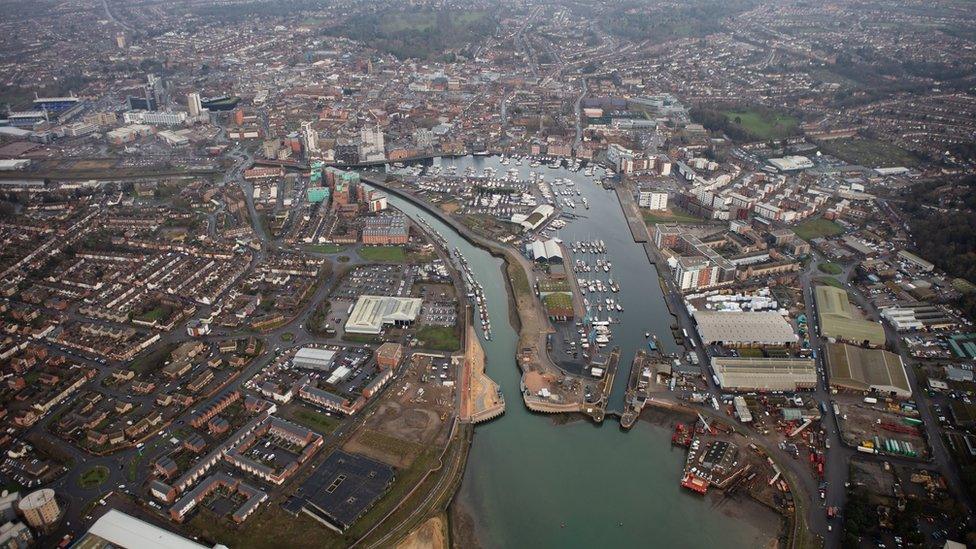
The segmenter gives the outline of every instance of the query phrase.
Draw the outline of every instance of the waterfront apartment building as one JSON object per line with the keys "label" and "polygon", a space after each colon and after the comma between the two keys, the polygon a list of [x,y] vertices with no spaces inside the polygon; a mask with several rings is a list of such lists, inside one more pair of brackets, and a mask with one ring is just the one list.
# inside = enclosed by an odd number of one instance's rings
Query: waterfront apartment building
{"label": "waterfront apartment building", "polygon": [[654,190],[640,190],[638,193],[638,203],[639,207],[654,210],[666,210],[668,206],[668,194],[666,191]]}

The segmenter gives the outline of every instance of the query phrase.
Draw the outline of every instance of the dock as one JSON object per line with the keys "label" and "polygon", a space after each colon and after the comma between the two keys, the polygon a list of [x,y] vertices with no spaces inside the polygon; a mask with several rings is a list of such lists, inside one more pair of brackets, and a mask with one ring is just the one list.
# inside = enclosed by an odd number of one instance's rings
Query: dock
{"label": "dock", "polygon": [[620,355],[620,347],[614,347],[611,352],[607,361],[605,373],[599,385],[599,398],[590,405],[585,407],[584,412],[588,415],[597,423],[601,423],[604,419],[606,415],[606,410],[613,387],[613,383],[618,366]]}
{"label": "dock", "polygon": [[640,381],[648,359],[648,353],[643,350],[638,350],[632,362],[625,395],[625,410],[621,417],[620,422],[621,427],[625,430],[629,430],[637,420],[646,403],[647,389],[648,383],[644,383],[642,389]]}

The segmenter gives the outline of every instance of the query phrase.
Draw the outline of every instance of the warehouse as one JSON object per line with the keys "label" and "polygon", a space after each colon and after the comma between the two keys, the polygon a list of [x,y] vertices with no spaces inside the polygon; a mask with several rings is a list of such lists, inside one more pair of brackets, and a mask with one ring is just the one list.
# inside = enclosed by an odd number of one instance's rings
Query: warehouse
{"label": "warehouse", "polygon": [[302,347],[295,355],[292,361],[294,366],[300,368],[316,370],[330,370],[336,353],[334,351],[309,347]]}
{"label": "warehouse", "polygon": [[823,337],[839,340],[871,345],[877,347],[884,345],[886,340],[883,326],[879,323],[861,319],[854,307],[850,302],[847,292],[843,289],[822,285],[815,288],[815,298],[820,332]]}
{"label": "warehouse", "polygon": [[368,334],[375,335],[380,334],[385,325],[407,326],[413,323],[421,311],[422,299],[418,298],[408,298],[364,295],[359,297],[351,314],[345,325],[345,331],[349,333]]}
{"label": "warehouse", "polygon": [[876,392],[901,398],[909,398],[912,394],[903,362],[898,355],[879,349],[866,349],[842,343],[828,343],[826,347],[826,357],[831,386],[836,388],[864,392]]}
{"label": "warehouse", "polygon": [[789,322],[779,312],[719,312],[718,311],[694,311],[694,317],[703,343],[707,345],[718,344],[733,347],[749,347],[770,345],[779,346],[786,346],[794,344],[798,338]]}
{"label": "warehouse", "polygon": [[285,505],[285,509],[296,514],[300,510],[337,532],[343,532],[379,500],[392,484],[395,477],[394,470],[390,466],[366,457],[337,450],[330,455],[299,488],[294,498]]}
{"label": "warehouse", "polygon": [[733,391],[792,391],[815,388],[817,381],[817,374],[814,360],[807,358],[757,358],[735,357],[712,357],[711,362],[713,370],[723,389]]}
{"label": "warehouse", "polygon": [[930,329],[948,329],[955,326],[956,322],[951,318],[940,308],[934,305],[913,305],[909,306],[899,306],[886,308],[881,311],[881,315],[898,331],[904,331]]}
{"label": "warehouse", "polygon": [[[209,546],[196,543],[179,535],[136,518],[114,509],[110,509],[107,513],[97,520],[88,531],[74,546],[83,548],[108,547],[115,547],[147,549],[208,549]],[[224,547],[222,544],[214,547]]]}
{"label": "warehouse", "polygon": [[531,258],[539,262],[556,263],[561,263],[563,260],[562,252],[558,242],[554,238],[546,241],[536,240],[527,245],[527,250]]}

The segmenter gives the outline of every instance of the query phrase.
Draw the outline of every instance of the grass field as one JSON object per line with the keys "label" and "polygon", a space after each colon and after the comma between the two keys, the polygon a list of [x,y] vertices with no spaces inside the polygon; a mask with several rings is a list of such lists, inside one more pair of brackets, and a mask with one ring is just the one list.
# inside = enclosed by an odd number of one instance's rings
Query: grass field
{"label": "grass field", "polygon": [[423,347],[428,349],[453,352],[460,349],[460,341],[453,327],[448,327],[426,326],[417,331],[416,335],[417,339],[423,341]]}
{"label": "grass field", "polygon": [[308,252],[314,253],[329,254],[334,254],[343,251],[345,247],[333,244],[322,244],[318,245],[308,245],[303,248]]}
{"label": "grass field", "polygon": [[135,320],[147,322],[161,321],[168,315],[168,311],[160,306],[158,306],[136,317]]}
{"label": "grass field", "polygon": [[809,241],[816,238],[836,236],[843,233],[843,228],[833,221],[821,218],[814,218],[803,222],[795,227],[794,231],[799,238]]}
{"label": "grass field", "polygon": [[523,296],[531,296],[531,290],[526,273],[518,262],[513,259],[508,262],[508,272],[515,294]]}
{"label": "grass field", "polygon": [[83,473],[79,478],[78,482],[81,488],[86,489],[94,488],[105,482],[109,476],[109,470],[103,466],[97,466]]}
{"label": "grass field", "polygon": [[960,278],[954,278],[951,283],[953,288],[961,293],[966,294],[976,293],[976,286],[970,282],[964,279]]}
{"label": "grass field", "polygon": [[331,433],[338,427],[340,420],[333,418],[322,413],[304,408],[298,408],[290,414],[292,420],[306,427],[322,434],[327,434]]}
{"label": "grass field", "polygon": [[817,265],[818,270],[824,273],[831,275],[837,275],[843,273],[843,268],[835,263],[828,262],[826,263],[821,263]]}
{"label": "grass field", "polygon": [[919,165],[921,159],[913,153],[892,144],[877,140],[869,139],[839,139],[824,141],[818,144],[823,152],[850,163],[874,168],[881,167],[913,167]]}
{"label": "grass field", "polygon": [[758,139],[767,140],[773,140],[782,139],[789,136],[798,125],[798,120],[792,116],[780,114],[770,114],[754,110],[730,110],[724,112],[732,123],[738,125],[745,131],[752,134]]}
{"label": "grass field", "polygon": [[819,277],[814,280],[820,284],[831,286],[842,289],[846,289],[843,283],[835,278],[831,277]]}
{"label": "grass field", "polygon": [[394,246],[378,246],[376,247],[364,247],[359,250],[359,256],[365,260],[386,263],[401,263],[406,261],[406,255],[402,247]]}
{"label": "grass field", "polygon": [[355,343],[378,343],[382,340],[378,336],[366,334],[355,334],[343,333],[342,340]]}
{"label": "grass field", "polygon": [[641,211],[646,224],[651,225],[658,223],[702,223],[704,219],[693,215],[684,211],[672,208],[672,209],[661,211],[654,211],[643,209]]}

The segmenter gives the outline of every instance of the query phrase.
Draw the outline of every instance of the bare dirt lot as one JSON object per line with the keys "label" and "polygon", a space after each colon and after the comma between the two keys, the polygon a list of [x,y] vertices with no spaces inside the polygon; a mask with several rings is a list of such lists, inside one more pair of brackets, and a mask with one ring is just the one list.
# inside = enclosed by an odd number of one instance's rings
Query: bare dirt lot
{"label": "bare dirt lot", "polygon": [[446,533],[446,521],[442,514],[431,518],[425,522],[397,544],[397,549],[447,549],[448,543]]}

